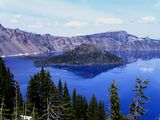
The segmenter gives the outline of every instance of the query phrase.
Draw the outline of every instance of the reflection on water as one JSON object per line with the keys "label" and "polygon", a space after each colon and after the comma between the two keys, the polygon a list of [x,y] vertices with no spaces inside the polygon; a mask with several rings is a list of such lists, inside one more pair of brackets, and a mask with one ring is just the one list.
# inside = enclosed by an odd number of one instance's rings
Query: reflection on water
{"label": "reflection on water", "polygon": [[[61,79],[63,83],[66,81],[71,95],[74,88],[76,88],[77,92],[78,93],[85,96],[89,101],[93,93],[95,94],[98,100],[103,100],[105,104],[106,111],[108,112],[109,108],[109,93],[107,92],[112,81],[112,80],[116,80],[119,90],[119,94],[121,105],[121,109],[124,114],[128,115],[129,106],[131,102],[133,95],[133,90],[135,83],[135,78],[138,77],[142,79],[146,79],[150,80],[149,86],[146,91],[146,95],[150,97],[149,101],[144,106],[148,111],[147,115],[145,116],[144,120],[154,120],[160,113],[160,104],[159,100],[160,96],[160,82],[159,78],[160,64],[160,59],[153,59],[156,58],[160,58],[160,53],[158,52],[123,52],[119,53],[114,53],[121,57],[125,60],[125,64],[121,66],[101,66],[77,67],[66,67],[58,69],[52,66],[46,66],[45,69],[50,72],[53,80],[56,85],[58,84],[58,80]],[[41,68],[35,67],[32,59],[20,59],[16,57],[10,58],[4,58],[6,64],[14,75],[16,80],[18,80],[24,97],[25,97],[26,93],[27,86],[30,79],[30,75],[34,75],[35,73],[39,72]],[[65,71],[62,69],[66,69]]]}
{"label": "reflection on water", "polygon": [[146,52],[110,52],[122,58],[125,62],[125,63],[129,63],[136,62],[138,59],[147,60],[158,58],[160,58],[160,51],[154,51],[148,52],[144,51]]}
{"label": "reflection on water", "polygon": [[[146,60],[148,60],[156,58],[160,58],[160,52],[157,52],[154,51],[150,52],[111,52],[114,54],[120,57],[124,60],[124,64],[111,65],[106,65],[90,66],[53,66],[53,67],[61,69],[64,69],[68,71],[72,72],[77,75],[81,77],[86,79],[89,78],[93,78],[100,74],[104,72],[106,72],[114,68],[122,66],[122,67],[126,65],[125,64],[135,62],[139,59]],[[142,70],[146,71],[150,71],[153,69],[142,68]]]}
{"label": "reflection on water", "polygon": [[103,72],[107,72],[109,70],[113,69],[113,68],[121,66],[122,65],[119,64],[115,65],[104,65],[90,66],[53,66],[53,67],[61,69],[65,69],[66,70],[72,72],[77,75],[83,78],[93,78],[102,73]]}

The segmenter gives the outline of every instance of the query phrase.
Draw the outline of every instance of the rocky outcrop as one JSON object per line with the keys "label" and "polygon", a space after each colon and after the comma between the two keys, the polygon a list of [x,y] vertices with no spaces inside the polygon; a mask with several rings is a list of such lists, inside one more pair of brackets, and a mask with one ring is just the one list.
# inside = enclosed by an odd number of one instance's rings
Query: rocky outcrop
{"label": "rocky outcrop", "polygon": [[37,53],[54,51],[58,52],[62,52],[67,51],[73,49],[81,44],[86,43],[92,43],[96,45],[101,48],[105,49],[108,51],[160,51],[160,42],[159,40],[155,40],[148,38],[139,38],[135,36],[129,34],[125,31],[108,32],[96,34],[82,36],[66,37],[53,36],[49,34],[42,35],[23,31],[18,29],[12,29],[6,28],[1,25],[0,26],[0,56],[5,55],[26,54],[33,54]]}

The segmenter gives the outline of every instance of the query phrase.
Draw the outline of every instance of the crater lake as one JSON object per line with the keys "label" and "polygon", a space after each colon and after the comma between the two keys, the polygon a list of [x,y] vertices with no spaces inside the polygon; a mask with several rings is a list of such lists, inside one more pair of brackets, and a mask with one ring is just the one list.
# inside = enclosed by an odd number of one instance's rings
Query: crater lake
{"label": "crater lake", "polygon": [[[115,80],[118,86],[119,90],[119,94],[121,105],[121,109],[124,114],[128,114],[129,106],[130,105],[135,92],[131,91],[135,88],[136,78],[146,79],[150,81],[148,87],[145,92],[150,98],[149,100],[144,106],[148,111],[143,119],[146,120],[156,119],[160,114],[160,79],[159,75],[160,71],[160,53],[156,52],[117,52],[119,53],[112,52],[121,57],[126,62],[122,65],[111,65],[89,66],[77,66],[79,67],[65,66],[61,67],[57,66],[46,66],[45,69],[50,72],[53,81],[57,85],[59,78],[65,83],[65,80],[72,95],[71,91],[75,88],[79,94],[86,96],[88,101],[94,93],[99,100],[103,100],[105,104],[105,108],[108,115],[109,107],[109,92],[108,92],[110,84]],[[40,71],[41,67],[34,67],[34,60],[24,57],[9,57],[4,59],[6,64],[10,69],[14,76],[15,80],[18,80],[21,88],[22,93],[24,98],[26,97],[26,92],[27,86],[31,76]]]}

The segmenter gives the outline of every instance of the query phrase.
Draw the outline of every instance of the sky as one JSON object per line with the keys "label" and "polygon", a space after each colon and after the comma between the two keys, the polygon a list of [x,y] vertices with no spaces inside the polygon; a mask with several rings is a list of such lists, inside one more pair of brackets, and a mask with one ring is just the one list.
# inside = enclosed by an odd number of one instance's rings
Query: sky
{"label": "sky", "polygon": [[43,34],[48,34],[62,36],[70,36],[91,34],[104,32],[111,31],[115,31],[124,30],[131,34],[141,37],[149,37],[157,39],[160,39],[160,0],[0,0],[0,24],[6,27],[11,28],[18,28],[25,31]]}

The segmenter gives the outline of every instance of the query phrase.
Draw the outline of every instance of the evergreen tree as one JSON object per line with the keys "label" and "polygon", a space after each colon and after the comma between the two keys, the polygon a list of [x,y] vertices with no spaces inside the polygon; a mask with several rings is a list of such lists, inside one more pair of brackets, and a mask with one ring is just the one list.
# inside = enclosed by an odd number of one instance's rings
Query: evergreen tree
{"label": "evergreen tree", "polygon": [[75,88],[72,95],[72,115],[73,113],[72,119],[75,120],[88,120],[88,103],[85,97],[83,97],[79,95],[77,95],[76,90]]}
{"label": "evergreen tree", "polygon": [[58,120],[60,118],[58,109],[57,98],[58,98],[56,89],[52,81],[50,85],[50,90],[49,95],[47,99],[47,108],[44,112],[43,117],[43,119],[50,120]]}
{"label": "evergreen tree", "polygon": [[14,105],[15,89],[15,82],[12,74],[9,69],[9,68],[6,67],[3,60],[2,59],[1,57],[0,60],[0,102],[1,106],[3,102],[4,107],[3,105],[3,110],[6,110],[5,113],[4,117],[8,119],[11,119],[14,109]]}
{"label": "evergreen tree", "polygon": [[144,91],[147,87],[149,81],[148,80],[144,80],[144,81],[138,78],[137,77],[135,89],[133,91],[135,92],[136,96],[136,97],[132,99],[132,102],[130,106],[129,117],[130,120],[136,120],[140,119],[140,117],[144,115],[146,111],[142,106],[144,103],[145,105],[146,100],[148,100],[148,98],[144,93]]}
{"label": "evergreen tree", "polygon": [[101,120],[106,120],[106,115],[105,111],[104,104],[101,100],[99,103],[98,114],[98,119]]}
{"label": "evergreen tree", "polygon": [[71,105],[69,92],[65,81],[64,88],[63,98],[62,105],[62,120],[71,120],[72,115],[71,112]]}
{"label": "evergreen tree", "polygon": [[58,112],[59,120],[61,120],[62,116],[62,107],[63,95],[64,89],[60,78],[57,88],[57,93],[58,97],[57,101],[58,105]]}
{"label": "evergreen tree", "polygon": [[90,101],[88,111],[89,120],[98,120],[98,107],[97,100],[95,96],[96,95],[93,95]]}
{"label": "evergreen tree", "polygon": [[42,116],[42,109],[41,111],[42,107],[40,92],[40,88],[39,88],[40,86],[39,73],[37,74],[32,77],[31,78],[29,82],[29,84],[27,90],[27,102],[26,100],[27,107],[30,112],[27,114],[31,114],[31,112],[33,108],[34,105],[35,109],[37,109],[38,116],[40,117],[40,113]]}
{"label": "evergreen tree", "polygon": [[83,99],[83,109],[84,113],[83,116],[83,120],[88,120],[88,102],[86,98],[84,96]]}
{"label": "evergreen tree", "polygon": [[49,73],[44,71],[43,67],[40,73],[40,84],[41,82],[40,87],[41,98],[42,106],[42,107],[43,112],[46,108],[47,109],[46,103],[47,105],[48,99],[50,102],[50,100],[52,96],[49,94],[52,94],[52,90],[53,86],[50,86],[54,84],[51,84],[52,80],[51,82],[51,77]]}
{"label": "evergreen tree", "polygon": [[37,110],[38,116],[39,118],[43,115],[45,110],[47,110],[48,104],[47,104],[49,99],[49,101],[51,101],[51,96],[53,96],[52,98],[56,98],[57,96],[56,92],[57,92],[56,88],[51,79],[51,77],[48,71],[47,73],[42,66],[41,72],[40,70],[40,73],[35,74],[31,79],[28,86],[27,97],[28,106],[30,113],[29,113],[30,115],[34,105],[36,110]]}
{"label": "evergreen tree", "polygon": [[57,87],[59,99],[60,104],[61,104],[63,99],[63,95],[64,89],[62,84],[61,79],[60,79]]}
{"label": "evergreen tree", "polygon": [[38,114],[38,111],[35,107],[35,103],[32,109],[31,118],[32,116],[31,120],[40,120],[41,119]]}
{"label": "evergreen tree", "polygon": [[73,118],[72,119],[76,120],[77,118],[77,110],[76,106],[77,108],[76,104],[77,100],[77,96],[76,89],[74,89],[72,96],[72,109],[73,117],[72,115]]}
{"label": "evergreen tree", "polygon": [[80,96],[79,99],[79,117],[80,119],[78,120],[86,120],[87,119],[88,120],[88,104],[85,97]]}
{"label": "evergreen tree", "polygon": [[22,95],[20,91],[20,88],[17,80],[15,83],[15,95],[14,106],[15,104],[14,108],[13,119],[15,120],[19,120],[22,118],[19,116],[23,114],[23,102]]}
{"label": "evergreen tree", "polygon": [[77,95],[76,90],[76,89],[73,90],[72,99],[72,108],[75,108],[76,104]]}
{"label": "evergreen tree", "polygon": [[0,110],[0,120],[7,120],[9,118],[7,118],[9,114],[8,113],[9,109],[6,109],[5,107],[4,98],[2,98]]}
{"label": "evergreen tree", "polygon": [[115,82],[113,82],[110,87],[109,89],[110,95],[110,119],[113,120],[122,120],[123,119],[120,109],[120,105],[119,101],[118,90],[116,85]]}

